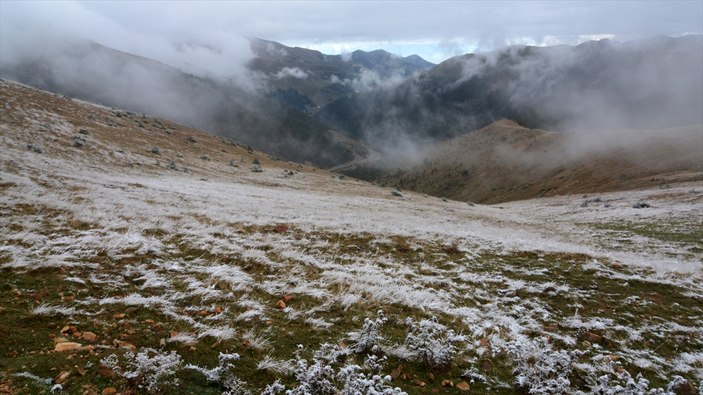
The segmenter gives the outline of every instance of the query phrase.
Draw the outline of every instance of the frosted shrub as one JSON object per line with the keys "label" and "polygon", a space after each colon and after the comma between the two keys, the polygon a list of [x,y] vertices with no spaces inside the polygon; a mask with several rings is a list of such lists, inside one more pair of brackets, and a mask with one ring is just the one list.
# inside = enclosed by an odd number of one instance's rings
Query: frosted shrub
{"label": "frosted shrub", "polygon": [[186,365],[185,368],[197,371],[204,375],[209,382],[217,383],[227,390],[222,394],[234,394],[247,393],[244,387],[246,383],[242,381],[235,376],[233,371],[235,366],[232,362],[237,361],[240,357],[237,353],[230,354],[220,353],[218,357],[218,366],[212,369],[205,368],[191,364]]}
{"label": "frosted shrub", "polygon": [[[301,395],[316,394],[323,395],[328,394],[332,395],[337,394],[337,389],[333,382],[335,374],[333,369],[325,358],[314,358],[311,365],[306,360],[301,357],[300,353],[303,348],[300,344],[296,353],[296,363],[295,376],[299,384],[296,388],[286,391],[286,395]],[[321,348],[326,348],[327,344],[323,344]],[[332,356],[329,352],[324,356]]]}
{"label": "frosted shrub", "polygon": [[614,379],[608,375],[604,375],[598,378],[598,384],[593,386],[590,394],[601,395],[655,395],[660,394],[673,395],[679,387],[690,383],[682,377],[674,375],[668,384],[666,390],[662,388],[650,388],[649,380],[645,379],[640,373],[634,379],[627,371],[623,371]]}
{"label": "frosted shrub", "polygon": [[285,391],[285,387],[280,383],[280,380],[276,380],[274,383],[270,384],[267,385],[261,393],[261,395],[275,395],[281,393]]}
{"label": "frosted shrub", "polygon": [[136,384],[138,388],[146,389],[147,392],[156,392],[166,386],[178,386],[178,381],[174,376],[178,371],[182,363],[180,355],[173,351],[169,353],[165,353],[149,348],[147,348],[137,354],[130,352],[124,354],[126,369],[122,369],[119,365],[119,359],[114,353],[100,361],[101,363],[118,373],[131,382]]}
{"label": "frosted shrub", "polygon": [[516,376],[516,387],[527,389],[530,394],[556,394],[567,393],[571,384],[568,377],[572,368],[572,355],[564,350],[554,351],[546,341],[525,342],[513,343],[508,346],[508,353],[517,365],[512,371]]}
{"label": "frosted shrub", "polygon": [[439,323],[434,316],[432,319],[416,322],[411,318],[406,318],[406,324],[408,328],[408,332],[404,343],[407,349],[413,353],[415,359],[425,364],[426,367],[432,369],[437,368],[441,368],[450,366],[457,352],[456,343],[465,341],[465,336],[455,335],[454,331]]}
{"label": "frosted shrub", "polygon": [[343,383],[342,395],[355,395],[359,394],[376,395],[396,395],[407,394],[398,388],[391,387],[387,383],[391,381],[391,376],[382,376],[378,374],[382,368],[385,358],[379,360],[376,356],[371,356],[366,360],[366,365],[371,369],[371,373],[367,376],[359,365],[349,365],[342,367],[336,377]]}
{"label": "frosted shrub", "polygon": [[320,359],[329,364],[341,362],[350,354],[350,350],[346,348],[342,348],[337,345],[333,345],[328,343],[323,343],[318,350],[314,352],[314,359],[316,360]]}
{"label": "frosted shrub", "polygon": [[387,321],[387,318],[383,315],[383,311],[379,310],[377,318],[373,320],[366,318],[362,329],[354,346],[354,353],[364,353],[371,352],[375,346],[378,346],[383,339],[378,332],[380,327],[384,325]]}

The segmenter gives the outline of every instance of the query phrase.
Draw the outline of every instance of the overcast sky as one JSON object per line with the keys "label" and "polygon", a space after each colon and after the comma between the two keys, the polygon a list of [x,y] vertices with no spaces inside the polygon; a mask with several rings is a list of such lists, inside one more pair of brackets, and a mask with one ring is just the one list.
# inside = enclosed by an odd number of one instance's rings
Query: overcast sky
{"label": "overcast sky", "polygon": [[234,63],[209,61],[208,48],[220,58],[244,58],[249,55],[244,37],[257,37],[277,41],[286,45],[306,47],[333,54],[359,49],[370,50],[382,48],[401,55],[416,53],[435,63],[458,54],[478,51],[483,52],[514,44],[549,45],[562,43],[574,44],[591,39],[610,38],[623,41],[656,35],[703,34],[703,1],[538,1],[372,2],[307,1],[273,2],[136,2],[93,2],[71,1],[15,2],[2,0],[0,6],[0,58],[5,57],[32,38],[71,36],[85,38],[125,51],[154,58],[181,68],[186,63],[214,64],[223,70],[234,67]]}

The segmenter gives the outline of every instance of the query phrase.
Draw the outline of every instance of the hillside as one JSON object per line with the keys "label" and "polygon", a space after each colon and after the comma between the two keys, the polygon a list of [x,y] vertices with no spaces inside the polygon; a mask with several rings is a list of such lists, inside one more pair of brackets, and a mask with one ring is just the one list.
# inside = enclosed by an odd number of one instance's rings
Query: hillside
{"label": "hillside", "polygon": [[[599,194],[598,199],[566,196],[515,202],[498,206],[473,205],[387,189],[306,166],[274,160],[257,151],[169,121],[99,106],[0,80],[0,334],[0,388],[7,393],[48,393],[52,388],[69,393],[258,393],[305,392],[376,391],[388,394],[421,393],[607,392],[631,384],[644,391],[657,388],[695,391],[703,377],[703,243],[699,216],[703,209],[703,183],[697,181],[656,188]],[[525,131],[514,127],[497,138],[516,142]],[[550,133],[533,132],[538,138],[550,139]]]}
{"label": "hillside", "polygon": [[663,187],[678,182],[703,180],[703,124],[649,131],[619,130],[576,135],[525,128],[512,121],[500,120],[478,130],[429,146],[410,157],[388,158],[384,161],[367,162],[355,167],[345,167],[342,171],[350,175],[372,180],[384,185],[407,189],[456,200],[486,203],[492,203],[546,196],[605,192],[647,187]]}

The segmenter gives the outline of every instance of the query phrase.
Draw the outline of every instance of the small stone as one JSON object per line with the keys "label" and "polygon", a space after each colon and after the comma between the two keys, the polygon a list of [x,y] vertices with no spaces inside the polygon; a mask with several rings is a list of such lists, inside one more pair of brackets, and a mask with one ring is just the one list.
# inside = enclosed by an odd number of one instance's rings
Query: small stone
{"label": "small stone", "polygon": [[62,371],[59,375],[54,378],[54,382],[60,384],[64,383],[70,377],[71,373],[70,371]]}
{"label": "small stone", "polygon": [[597,334],[591,332],[587,332],[586,337],[587,335],[587,340],[591,343],[599,343],[603,341],[603,336],[601,336]]}
{"label": "small stone", "polygon": [[286,303],[287,303],[293,299],[294,299],[294,296],[292,295],[284,295],[281,300],[283,300],[285,304]]}
{"label": "small stone", "polygon": [[43,153],[43,149],[39,146],[35,144],[28,144],[27,147],[30,150],[36,153]]}
{"label": "small stone", "polygon": [[107,387],[103,389],[101,393],[103,395],[113,395],[118,393],[117,389],[113,387]]}
{"label": "small stone", "polygon": [[432,383],[435,381],[435,377],[433,373],[431,372],[430,372],[427,374],[428,380],[431,384]]}
{"label": "small stone", "polygon": [[220,306],[216,306],[214,310],[216,314],[219,314],[223,312],[223,308]]}
{"label": "small stone", "polygon": [[417,380],[417,379],[413,381],[413,385],[420,387],[425,387],[426,385],[426,383],[420,380]]}
{"label": "small stone", "polygon": [[454,385],[452,380],[442,380],[441,384],[443,388],[444,387],[453,387]]}
{"label": "small stone", "polygon": [[391,371],[390,376],[394,379],[398,378],[401,375],[403,366],[401,365],[399,365],[399,366]]}
{"label": "small stone", "polygon": [[286,308],[286,304],[283,300],[279,300],[276,304],[277,308],[281,309],[285,309]]}
{"label": "small stone", "polygon": [[128,342],[124,341],[116,340],[117,339],[113,340],[113,343],[116,347],[121,348],[129,349],[131,351],[136,351],[136,346]]}
{"label": "small stone", "polygon": [[195,143],[196,141],[196,139],[192,136],[188,136],[186,140],[189,143]]}
{"label": "small stone", "polygon": [[72,351],[76,350],[82,347],[83,346],[79,343],[71,342],[63,342],[55,344],[54,352],[55,351],[59,352]]}
{"label": "small stone", "polygon": [[456,388],[462,391],[468,391],[470,390],[470,386],[466,381],[462,381],[456,384]]}
{"label": "small stone", "polygon": [[150,150],[150,152],[154,154],[159,155],[161,154],[160,149],[157,147],[152,147]]}
{"label": "small stone", "polygon": [[204,310],[200,310],[198,313],[199,316],[203,317],[207,315],[207,311],[203,309]]}
{"label": "small stone", "polygon": [[257,173],[263,172],[263,170],[261,166],[259,165],[254,165],[253,167],[252,165],[251,171]]}
{"label": "small stone", "polygon": [[125,318],[126,314],[122,313],[117,313],[119,314],[115,314],[114,313],[113,318],[118,319],[120,319]]}
{"label": "small stone", "polygon": [[114,376],[115,372],[110,368],[107,366],[101,365],[98,369],[98,373],[97,371],[98,376],[105,378],[109,378]]}
{"label": "small stone", "polygon": [[81,338],[85,340],[90,342],[94,342],[97,341],[98,336],[95,333],[87,331],[82,333]]}

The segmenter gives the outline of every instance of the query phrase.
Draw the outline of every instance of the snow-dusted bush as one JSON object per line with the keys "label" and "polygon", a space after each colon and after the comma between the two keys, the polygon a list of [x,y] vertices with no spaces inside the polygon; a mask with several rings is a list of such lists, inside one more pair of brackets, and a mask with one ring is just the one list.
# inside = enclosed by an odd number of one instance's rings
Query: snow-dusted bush
{"label": "snow-dusted bush", "polygon": [[120,367],[120,359],[114,353],[101,360],[101,363],[118,373],[131,382],[136,384],[138,388],[142,388],[149,392],[156,392],[166,387],[178,385],[178,381],[174,376],[180,369],[182,362],[180,355],[173,351],[169,353],[164,353],[154,349],[148,348],[136,354],[130,352],[124,353],[124,360],[125,368]]}
{"label": "snow-dusted bush", "polygon": [[424,363],[426,367],[432,369],[446,367],[450,366],[457,352],[457,343],[465,341],[465,337],[460,335],[456,335],[454,331],[439,323],[435,317],[428,320],[424,319],[419,322],[415,322],[412,318],[406,318],[406,324],[408,330],[404,344],[407,349],[412,353],[414,359]]}
{"label": "snow-dusted bush", "polygon": [[191,364],[186,365],[185,368],[197,371],[204,375],[207,380],[211,382],[217,383],[227,390],[222,394],[236,394],[249,393],[245,388],[246,383],[235,376],[233,371],[235,366],[232,362],[236,361],[240,358],[239,354],[234,353],[232,354],[220,353],[218,357],[218,366],[214,368],[210,369]]}
{"label": "snow-dusted bush", "polygon": [[567,393],[571,384],[568,377],[572,369],[572,353],[564,350],[554,350],[545,340],[513,342],[508,346],[508,353],[516,365],[512,372],[516,375],[516,387],[527,389],[530,394],[556,394]]}
{"label": "snow-dusted bush", "polygon": [[267,385],[261,393],[261,395],[275,395],[281,393],[285,391],[285,387],[280,383],[280,380],[276,380],[275,382]]}
{"label": "snow-dusted bush", "polygon": [[387,385],[391,380],[391,376],[381,376],[379,373],[383,366],[386,357],[379,359],[371,354],[366,361],[366,365],[371,371],[368,375],[362,372],[362,367],[355,365],[349,365],[342,367],[336,377],[343,383],[342,394],[347,395],[367,394],[368,395],[396,395],[407,394],[398,388]]}
{"label": "snow-dusted bush", "polygon": [[[674,395],[677,389],[690,384],[687,380],[680,376],[673,375],[666,388],[650,388],[650,382],[639,373],[634,379],[628,372],[623,370],[614,377],[608,375],[604,375],[598,378],[597,384],[591,388],[589,394],[600,395],[657,395],[661,394],[670,395]],[[580,391],[579,394],[584,394]]]}
{"label": "snow-dusted bush", "polygon": [[[302,345],[299,345],[296,354],[296,364],[295,377],[298,382],[298,386],[291,390],[286,391],[286,395],[299,395],[316,394],[323,395],[328,394],[332,395],[337,394],[337,389],[334,383],[335,374],[327,359],[317,357],[313,359],[313,363],[309,365],[308,361],[301,357]],[[325,351],[327,357],[333,355]]]}
{"label": "snow-dusted bush", "polygon": [[384,316],[383,311],[379,310],[377,314],[377,318],[372,320],[368,318],[365,319],[362,329],[354,346],[354,353],[362,353],[371,352],[375,346],[379,346],[383,339],[379,334],[379,329],[387,322],[387,318]]}

